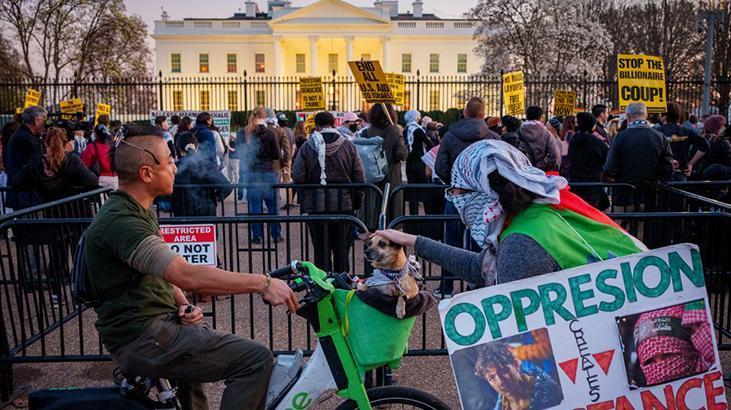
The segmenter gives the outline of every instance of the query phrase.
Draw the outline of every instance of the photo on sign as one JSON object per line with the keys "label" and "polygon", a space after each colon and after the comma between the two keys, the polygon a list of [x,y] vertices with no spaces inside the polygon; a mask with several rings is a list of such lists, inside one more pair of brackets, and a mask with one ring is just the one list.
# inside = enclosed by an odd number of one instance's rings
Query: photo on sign
{"label": "photo on sign", "polygon": [[707,371],[715,362],[714,346],[711,327],[703,299],[686,303],[622,317],[617,317],[616,321],[623,350],[623,357],[630,389],[634,389],[666,383],[681,379]]}
{"label": "photo on sign", "polygon": [[514,410],[535,410],[548,409],[559,405],[564,399],[551,342],[547,328],[543,328],[459,350],[450,356],[455,374],[463,408],[478,410],[509,409]]}

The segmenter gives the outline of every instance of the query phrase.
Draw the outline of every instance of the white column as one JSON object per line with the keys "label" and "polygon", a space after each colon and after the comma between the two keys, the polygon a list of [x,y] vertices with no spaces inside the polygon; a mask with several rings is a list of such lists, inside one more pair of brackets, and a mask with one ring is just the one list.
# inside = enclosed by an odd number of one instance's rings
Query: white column
{"label": "white column", "polygon": [[346,47],[346,62],[348,61],[352,61],[353,59],[353,44],[354,36],[345,36],[344,39],[345,39]]}
{"label": "white column", "polygon": [[309,36],[310,48],[310,76],[318,76],[318,61],[317,46],[318,36]]}
{"label": "white column", "polygon": [[386,72],[390,71],[390,65],[389,61],[390,47],[389,48],[390,36],[381,36],[382,48],[383,53],[381,63],[383,71]]}
{"label": "white column", "polygon": [[282,48],[281,44],[282,36],[276,35],[272,37],[274,42],[273,49],[273,72],[276,77],[283,76],[284,70],[282,56]]}

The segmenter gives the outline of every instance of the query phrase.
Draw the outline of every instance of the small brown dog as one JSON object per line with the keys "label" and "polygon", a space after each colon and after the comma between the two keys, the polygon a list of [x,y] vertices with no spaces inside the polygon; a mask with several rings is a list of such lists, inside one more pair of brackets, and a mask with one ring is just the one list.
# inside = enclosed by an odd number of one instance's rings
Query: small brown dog
{"label": "small brown dog", "polygon": [[396,308],[396,316],[400,319],[406,315],[406,300],[414,298],[419,294],[420,288],[417,280],[421,280],[420,267],[413,257],[407,259],[403,246],[398,244],[392,243],[385,237],[375,234],[363,234],[358,237],[365,242],[366,248],[364,254],[366,260],[376,269],[372,277],[368,278],[365,282],[358,285],[358,290],[365,290],[369,288],[376,288],[384,295],[398,297]]}

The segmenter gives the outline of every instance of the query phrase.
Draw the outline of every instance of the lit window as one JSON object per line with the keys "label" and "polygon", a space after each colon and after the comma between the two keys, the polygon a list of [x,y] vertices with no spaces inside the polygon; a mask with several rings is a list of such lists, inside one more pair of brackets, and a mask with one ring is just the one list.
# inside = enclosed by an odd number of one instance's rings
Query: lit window
{"label": "lit window", "polygon": [[172,93],[173,106],[173,110],[175,111],[179,111],[183,109],[183,92],[180,90],[174,90]]}
{"label": "lit window", "polygon": [[199,72],[202,73],[209,73],[209,54],[199,54]]}
{"label": "lit window", "polygon": [[201,92],[200,90],[200,110],[203,111],[208,111],[210,108],[210,91],[206,90],[202,90]]}
{"label": "lit window", "polygon": [[332,54],[328,54],[328,73],[334,72],[332,71],[338,72],[338,54],[334,53],[330,53]]}
{"label": "lit window", "polygon": [[401,108],[405,111],[407,111],[411,110],[411,91],[409,90],[405,90],[404,93],[404,106]]}
{"label": "lit window", "polygon": [[361,60],[366,61],[370,61],[371,59],[371,54],[369,53],[365,53],[361,54]]}
{"label": "lit window", "polygon": [[256,90],[255,95],[256,105],[260,105],[265,106],[266,104],[266,94],[264,90]]}
{"label": "lit window", "polygon": [[430,73],[439,73],[439,54],[430,54],[430,67]]}
{"label": "lit window", "polygon": [[467,54],[458,54],[457,57],[457,72],[460,73],[466,73],[467,71]]}
{"label": "lit window", "polygon": [[402,65],[401,63],[402,68],[401,71],[405,73],[410,73],[412,70],[412,55],[409,53],[405,54],[402,54]]}
{"label": "lit window", "polygon": [[230,73],[236,73],[237,71],[237,55],[232,53],[228,53],[230,54],[227,54],[227,72]]}
{"label": "lit window", "polygon": [[236,90],[229,90],[228,93],[228,107],[230,111],[238,111],[238,95]]}
{"label": "lit window", "polygon": [[264,73],[266,72],[265,67],[265,55],[262,53],[258,53],[256,54],[255,55],[255,72],[258,73]]}
{"label": "lit window", "polygon": [[429,96],[429,103],[430,111],[434,111],[439,110],[440,96],[439,90],[431,90]]}
{"label": "lit window", "polygon": [[296,72],[299,73],[305,73],[306,71],[306,63],[305,54],[296,54]]}
{"label": "lit window", "polygon": [[181,54],[179,53],[172,53],[171,56],[171,73],[181,73]]}

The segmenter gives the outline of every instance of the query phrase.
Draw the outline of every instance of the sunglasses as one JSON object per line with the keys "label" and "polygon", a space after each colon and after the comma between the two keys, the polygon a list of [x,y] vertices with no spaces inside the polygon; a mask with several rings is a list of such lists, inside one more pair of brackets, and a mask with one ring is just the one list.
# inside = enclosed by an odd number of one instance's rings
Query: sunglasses
{"label": "sunglasses", "polygon": [[123,125],[115,134],[112,140],[113,145],[116,149],[120,144],[124,144],[134,149],[148,153],[152,158],[156,165],[161,165],[161,164],[153,153],[147,149],[146,149],[135,144],[129,142],[125,140],[124,132],[126,132]]}

